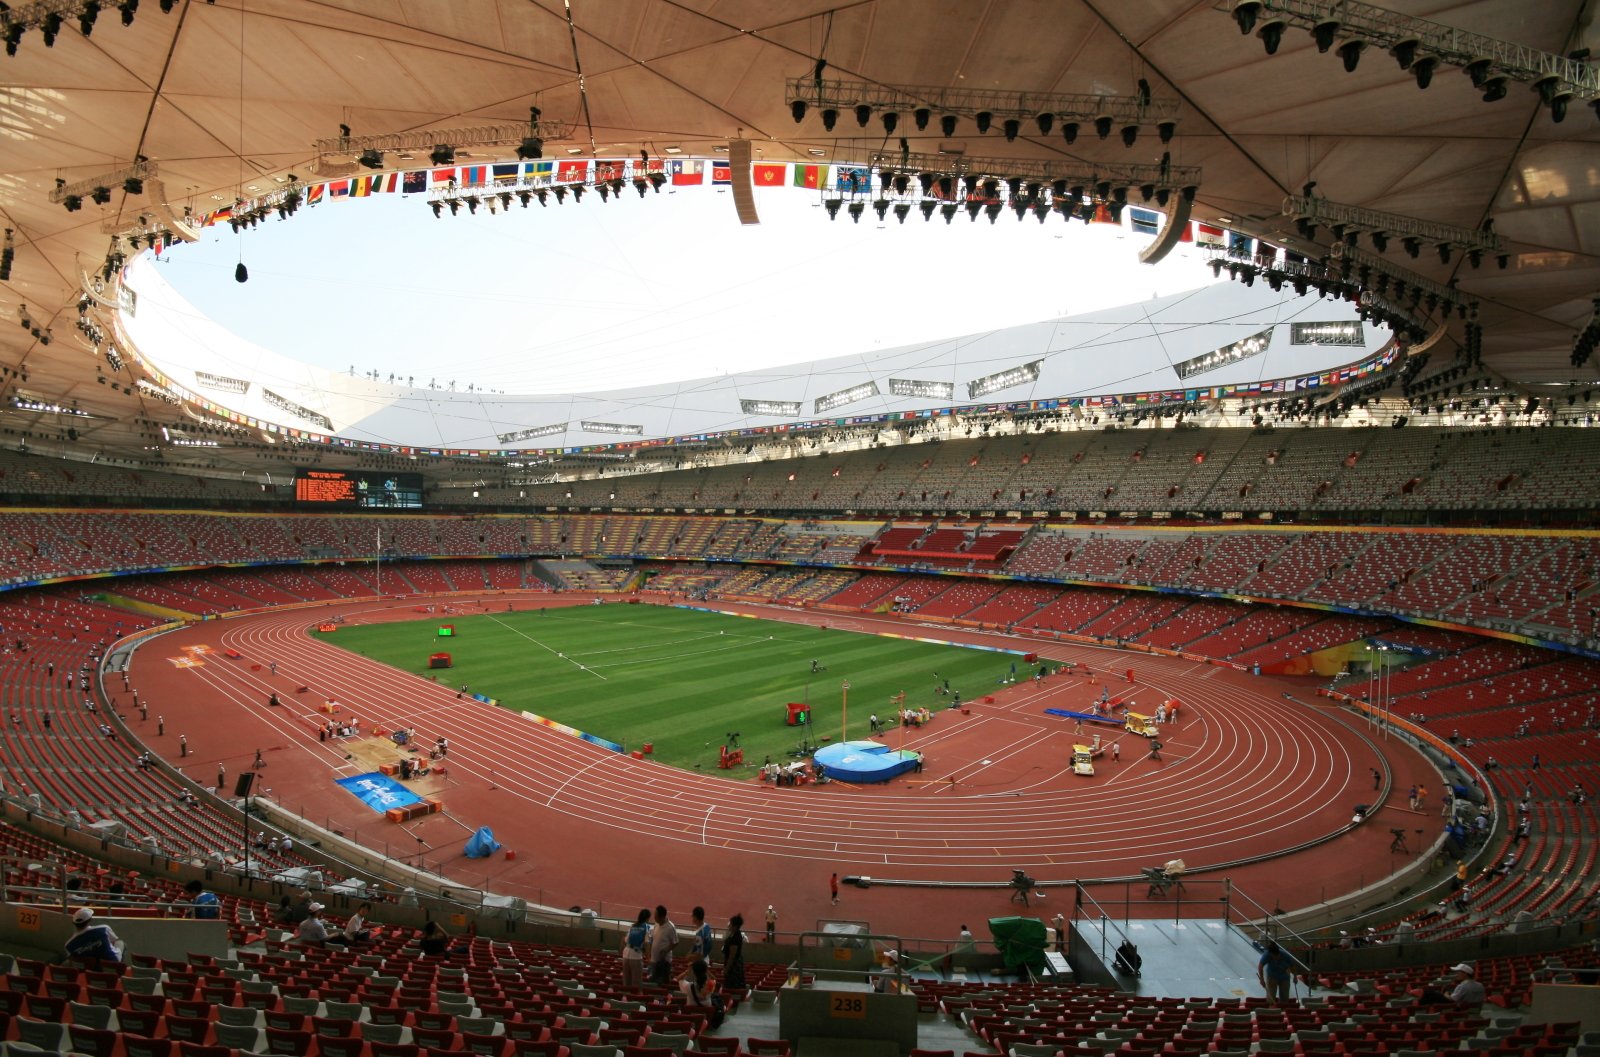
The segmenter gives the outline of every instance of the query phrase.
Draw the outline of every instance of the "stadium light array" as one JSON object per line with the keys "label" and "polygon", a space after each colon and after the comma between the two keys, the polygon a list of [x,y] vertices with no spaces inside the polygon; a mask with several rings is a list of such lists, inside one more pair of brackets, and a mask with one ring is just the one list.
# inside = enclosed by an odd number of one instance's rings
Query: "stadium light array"
{"label": "stadium light array", "polygon": [[1418,258],[1424,244],[1434,247],[1442,263],[1449,263],[1452,252],[1462,252],[1476,269],[1486,253],[1495,254],[1502,268],[1509,264],[1505,240],[1494,232],[1490,220],[1477,230],[1343,204],[1307,193],[1285,197],[1281,207],[1282,215],[1294,218],[1299,234],[1308,239],[1314,239],[1318,225],[1327,226],[1336,241],[1355,249],[1359,236],[1366,234],[1375,251],[1385,252],[1393,240],[1398,240],[1411,258]]}
{"label": "stadium light array", "polygon": [[1131,96],[1026,92],[929,86],[892,86],[851,79],[826,79],[815,75],[786,79],[786,98],[795,122],[803,121],[810,110],[818,111],[825,129],[832,133],[841,115],[850,114],[861,128],[878,116],[885,135],[894,135],[904,117],[912,121],[918,131],[926,130],[936,114],[944,137],[954,136],[962,118],[973,121],[979,134],[986,134],[997,126],[1007,141],[1014,141],[1026,126],[1037,130],[1039,136],[1048,136],[1058,126],[1065,142],[1074,143],[1085,127],[1092,128],[1099,139],[1106,140],[1115,129],[1126,147],[1133,147],[1142,128],[1154,126],[1161,143],[1171,142],[1180,112],[1177,98],[1152,98],[1148,84],[1141,80],[1139,93]]}
{"label": "stadium light array", "polygon": [[1454,66],[1466,74],[1487,103],[1506,98],[1510,81],[1530,84],[1557,123],[1564,119],[1571,101],[1584,101],[1600,115],[1600,71],[1588,63],[1402,14],[1356,0],[1217,0],[1216,9],[1231,14],[1242,34],[1260,37],[1269,56],[1277,51],[1287,26],[1309,31],[1320,52],[1336,51],[1348,72],[1356,69],[1365,50],[1381,48],[1394,57],[1401,70],[1411,72],[1420,88],[1427,89],[1438,66]]}

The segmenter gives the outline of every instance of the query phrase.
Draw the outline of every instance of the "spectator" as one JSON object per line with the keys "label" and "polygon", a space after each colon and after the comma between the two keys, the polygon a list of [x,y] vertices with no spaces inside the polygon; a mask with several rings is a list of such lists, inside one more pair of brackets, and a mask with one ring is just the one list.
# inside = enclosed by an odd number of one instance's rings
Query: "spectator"
{"label": "spectator", "polygon": [[371,930],[367,926],[367,919],[371,911],[371,904],[363,901],[347,921],[342,932],[344,943],[354,945],[367,942],[371,935]]}
{"label": "spectator", "polygon": [[311,901],[307,907],[308,916],[299,922],[296,932],[296,939],[304,945],[321,947],[326,945],[330,939],[326,923],[322,917],[325,905]]}
{"label": "spectator", "polygon": [[221,918],[221,905],[217,895],[205,889],[200,880],[191,880],[184,886],[190,900],[189,916],[196,919],[213,920]]}
{"label": "spectator", "polygon": [[714,937],[712,928],[705,920],[705,909],[701,906],[695,906],[692,911],[691,957],[696,960],[707,960],[712,950]]}
{"label": "spectator", "polygon": [[677,929],[668,917],[668,913],[665,905],[658,905],[655,909],[654,921],[655,925],[650,938],[650,982],[658,986],[665,987],[670,985],[673,953],[678,939]]}
{"label": "spectator", "polygon": [[66,954],[70,959],[122,962],[125,946],[108,925],[95,922],[94,909],[82,907],[73,914],[74,933],[65,943]]}
{"label": "spectator", "polygon": [[649,933],[651,915],[649,909],[641,909],[634,924],[630,928],[625,936],[621,952],[622,966],[622,983],[624,990],[637,989],[643,985],[645,946]]}
{"label": "spectator", "polygon": [[429,920],[424,925],[419,940],[419,945],[422,955],[430,957],[443,957],[456,953],[458,949],[454,946],[448,933],[435,921]]}

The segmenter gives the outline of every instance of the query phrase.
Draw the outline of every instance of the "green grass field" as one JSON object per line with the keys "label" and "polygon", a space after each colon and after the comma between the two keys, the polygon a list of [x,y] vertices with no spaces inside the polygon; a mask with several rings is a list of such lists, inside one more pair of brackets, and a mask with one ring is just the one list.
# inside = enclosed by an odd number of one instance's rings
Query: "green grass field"
{"label": "green grass field", "polygon": [[[849,737],[866,738],[871,712],[888,722],[891,697],[904,689],[908,706],[946,707],[951,698],[935,695],[936,674],[966,701],[993,690],[1021,659],[1011,654],[906,641],[844,631],[654,606],[610,604],[343,627],[324,638],[335,645],[424,677],[430,652],[452,652],[455,668],[438,673],[440,681],[497,699],[503,707],[535,712],[634,749],[652,742],[656,760],[670,765],[714,771],[726,734],[737,731],[748,762],[759,765],[767,755],[780,760],[800,743],[801,731],[784,723],[787,701],[813,704],[812,740],[840,739],[842,682],[848,681]],[[454,623],[455,638],[438,638],[440,623]],[[813,659],[827,668],[812,675]]]}

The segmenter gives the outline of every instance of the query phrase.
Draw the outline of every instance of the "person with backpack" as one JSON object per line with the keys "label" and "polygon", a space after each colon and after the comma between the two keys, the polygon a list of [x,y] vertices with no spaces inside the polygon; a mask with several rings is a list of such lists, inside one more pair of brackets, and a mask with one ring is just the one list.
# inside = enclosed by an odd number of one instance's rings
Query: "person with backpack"
{"label": "person with backpack", "polygon": [[622,985],[624,990],[636,990],[643,986],[645,946],[649,934],[651,914],[648,909],[641,909],[634,923],[625,935],[621,951],[622,967]]}
{"label": "person with backpack", "polygon": [[710,979],[706,962],[702,959],[692,962],[689,969],[679,981],[679,987],[684,997],[685,1005],[689,1010],[704,1012],[707,1018],[707,1028],[714,1029],[720,1027],[725,1017],[723,996]]}

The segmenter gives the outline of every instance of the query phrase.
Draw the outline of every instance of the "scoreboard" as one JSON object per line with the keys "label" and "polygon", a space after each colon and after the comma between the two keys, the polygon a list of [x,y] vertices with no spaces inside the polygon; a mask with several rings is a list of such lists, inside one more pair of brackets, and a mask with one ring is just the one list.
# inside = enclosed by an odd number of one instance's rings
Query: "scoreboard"
{"label": "scoreboard", "polygon": [[417,473],[398,473],[313,469],[296,469],[294,487],[295,502],[299,505],[324,509],[347,509],[417,510],[422,508],[422,475]]}

